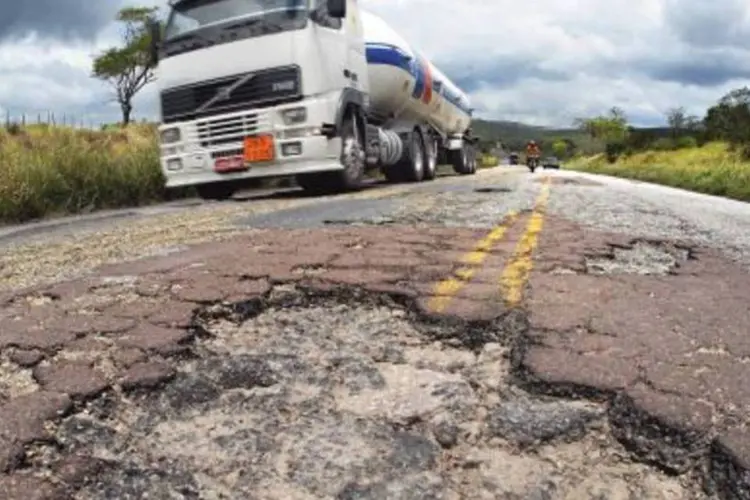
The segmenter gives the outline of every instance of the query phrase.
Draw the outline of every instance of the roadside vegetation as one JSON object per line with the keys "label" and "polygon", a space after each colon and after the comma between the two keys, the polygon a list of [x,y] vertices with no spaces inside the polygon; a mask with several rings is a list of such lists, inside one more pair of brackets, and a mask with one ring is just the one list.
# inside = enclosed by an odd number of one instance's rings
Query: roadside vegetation
{"label": "roadside vegetation", "polygon": [[604,154],[575,160],[566,168],[660,184],[750,202],[750,161],[745,161],[724,142],[710,142],[701,147],[684,148],[677,150],[649,151],[624,155],[612,164]]}
{"label": "roadside vegetation", "polygon": [[669,127],[664,128],[639,130],[629,126],[623,112],[614,107],[608,115],[578,120],[578,128],[603,145],[604,152],[594,155],[576,155],[568,164],[566,168],[656,183],[750,202],[750,88],[744,87],[729,92],[707,110],[704,117],[688,116],[682,108],[670,110],[666,116]]}
{"label": "roadside vegetation", "polygon": [[77,213],[100,209],[139,205],[162,199],[164,195],[163,180],[159,166],[154,125],[134,125],[102,131],[77,130],[72,128],[38,125],[23,127],[13,126],[0,130],[0,222],[19,222],[51,215]]}

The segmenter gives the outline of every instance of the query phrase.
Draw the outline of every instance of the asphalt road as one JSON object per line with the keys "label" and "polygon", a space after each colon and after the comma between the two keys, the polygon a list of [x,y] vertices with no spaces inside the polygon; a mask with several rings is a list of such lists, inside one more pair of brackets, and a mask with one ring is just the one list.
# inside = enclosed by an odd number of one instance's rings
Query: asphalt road
{"label": "asphalt road", "polygon": [[356,194],[307,199],[292,191],[256,193],[227,203],[186,202],[0,230],[0,300],[0,499],[256,498],[261,499],[634,499],[750,498],[750,435],[746,417],[750,404],[750,302],[750,206],[643,184],[566,172],[537,172],[504,166],[469,177],[447,177],[423,184],[372,187]]}

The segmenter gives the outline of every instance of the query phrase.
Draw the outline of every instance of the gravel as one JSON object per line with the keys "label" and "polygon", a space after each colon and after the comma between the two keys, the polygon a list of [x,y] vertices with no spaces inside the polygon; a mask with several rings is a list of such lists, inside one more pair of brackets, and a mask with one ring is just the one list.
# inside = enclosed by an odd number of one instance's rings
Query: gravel
{"label": "gravel", "polygon": [[600,176],[562,171],[549,174],[555,177],[585,179],[597,182],[599,186],[578,185],[572,184],[555,186],[549,204],[549,212],[595,228],[649,238],[686,239],[701,245],[716,248],[746,267],[750,267],[750,204],[685,191],[666,187]]}

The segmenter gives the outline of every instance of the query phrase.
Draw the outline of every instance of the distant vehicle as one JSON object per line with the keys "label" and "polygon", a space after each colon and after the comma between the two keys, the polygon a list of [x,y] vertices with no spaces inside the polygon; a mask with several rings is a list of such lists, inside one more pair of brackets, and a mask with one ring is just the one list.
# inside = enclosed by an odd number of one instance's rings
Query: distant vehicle
{"label": "distant vehicle", "polygon": [[509,156],[509,161],[510,165],[518,165],[519,163],[519,154],[516,152],[512,152]]}
{"label": "distant vehicle", "polygon": [[560,169],[560,162],[558,158],[554,156],[551,156],[544,159],[543,165],[542,165],[544,169]]}

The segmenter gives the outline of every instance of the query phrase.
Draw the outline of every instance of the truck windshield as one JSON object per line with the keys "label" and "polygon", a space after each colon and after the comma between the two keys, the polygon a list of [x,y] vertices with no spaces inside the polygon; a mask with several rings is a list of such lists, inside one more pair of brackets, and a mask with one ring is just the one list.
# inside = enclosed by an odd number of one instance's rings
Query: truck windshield
{"label": "truck windshield", "polygon": [[281,14],[293,18],[303,15],[307,8],[307,0],[184,0],[177,2],[172,2],[172,8],[165,29],[165,40],[173,39],[202,28],[242,20],[248,18],[264,16],[266,14]]}

